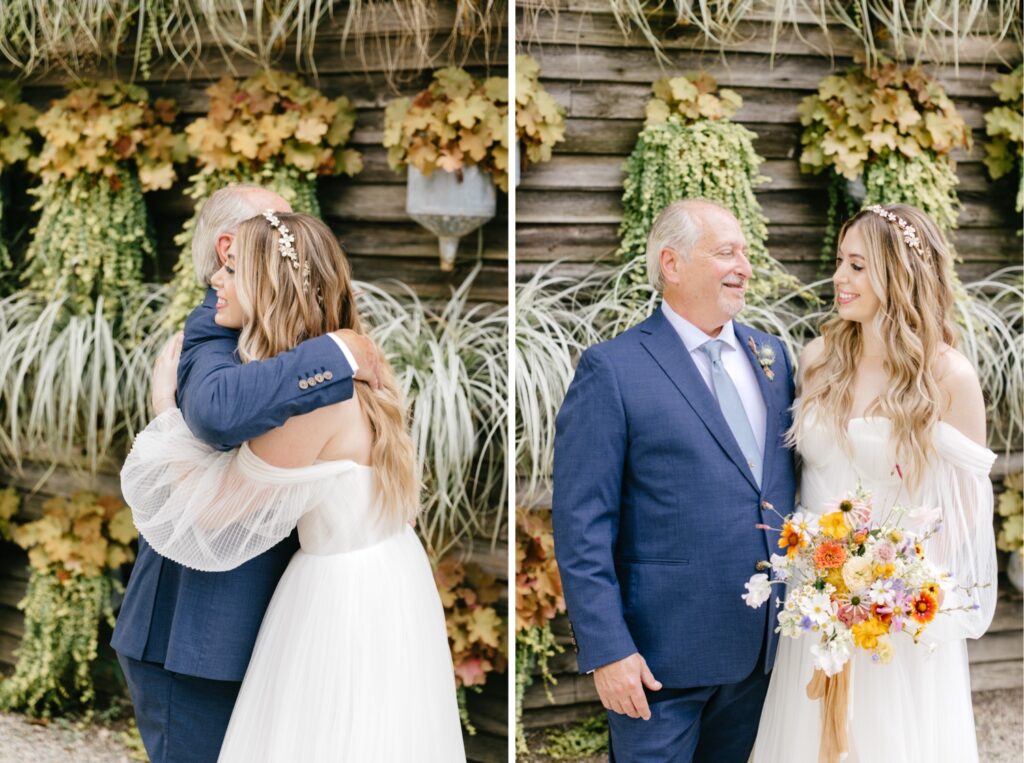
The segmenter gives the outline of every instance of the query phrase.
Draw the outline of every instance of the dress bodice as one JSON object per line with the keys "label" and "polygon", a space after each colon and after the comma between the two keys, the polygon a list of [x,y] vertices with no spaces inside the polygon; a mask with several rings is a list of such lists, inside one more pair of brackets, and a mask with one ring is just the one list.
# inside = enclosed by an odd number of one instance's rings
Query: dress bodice
{"label": "dress bodice", "polygon": [[876,507],[889,507],[896,503],[906,506],[933,503],[941,497],[938,493],[944,481],[943,475],[950,470],[962,469],[981,476],[987,475],[996,454],[974,442],[946,422],[937,422],[932,432],[932,453],[914,491],[903,478],[907,476],[906,467],[899,467],[889,419],[877,416],[853,418],[847,424],[847,443],[846,448],[828,427],[812,414],[797,447],[803,462],[800,484],[800,503],[805,510],[815,514],[825,513],[829,501],[853,490],[858,483],[871,493]]}

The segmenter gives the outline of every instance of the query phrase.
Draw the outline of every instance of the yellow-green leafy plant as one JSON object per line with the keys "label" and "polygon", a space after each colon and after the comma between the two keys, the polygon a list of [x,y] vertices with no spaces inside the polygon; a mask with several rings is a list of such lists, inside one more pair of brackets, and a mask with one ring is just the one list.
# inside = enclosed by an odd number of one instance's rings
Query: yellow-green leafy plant
{"label": "yellow-green leafy plant", "polygon": [[170,188],[176,176],[173,162],[185,160],[184,138],[171,130],[177,112],[173,101],[158,98],[151,106],[146,89],[121,82],[105,81],[82,85],[55,102],[36,122],[44,143],[40,153],[28,163],[43,182],[30,192],[38,198],[33,208],[43,210],[26,255],[26,268],[22,278],[28,289],[47,301],[67,297],[70,311],[77,314],[90,312],[98,300],[104,298],[110,310],[120,296],[141,286],[144,260],[156,255],[143,195],[145,191]]}
{"label": "yellow-green leafy plant", "polygon": [[459,172],[466,166],[475,165],[492,176],[494,183],[504,191],[508,191],[508,80],[499,76],[478,80],[461,68],[450,67],[436,70],[428,87],[414,98],[402,98],[392,101],[386,109],[383,145],[388,149],[388,163],[396,172],[409,164],[428,176],[436,170]]}
{"label": "yellow-green leafy plant", "polygon": [[524,694],[534,679],[534,672],[539,671],[546,688],[557,681],[549,668],[549,659],[564,651],[551,629],[551,621],[555,616],[567,612],[555,555],[550,509],[530,509],[519,507],[516,513],[516,570],[515,587],[516,615],[516,701],[515,710],[517,751],[524,754],[528,752],[521,722]]}
{"label": "yellow-green leafy plant", "polygon": [[[3,80],[0,84],[0,174],[11,164],[29,159],[32,149],[32,138],[30,133],[38,115],[35,109],[21,101],[21,88],[17,83]],[[8,252],[2,224],[3,220],[3,198],[0,194],[0,278],[13,267]]]}
{"label": "yellow-green leafy plant", "polygon": [[504,673],[507,661],[506,623],[494,605],[499,601],[502,589],[495,577],[484,572],[477,563],[465,562],[454,556],[447,556],[434,567],[434,577],[445,612],[448,638],[453,660],[460,712],[464,726],[470,734],[476,733],[466,713],[465,689],[480,691],[491,672]]}
{"label": "yellow-green leafy plant", "polygon": [[832,172],[834,181],[829,184],[830,207],[827,233],[822,252],[823,259],[834,256],[835,235],[841,221],[839,208],[854,209],[842,180],[855,181],[862,179],[866,190],[864,204],[908,203],[925,211],[947,232],[956,227],[959,203],[955,188],[958,183],[951,151],[971,146],[971,132],[940,84],[919,68],[902,68],[892,63],[869,69],[860,68],[823,78],[816,94],[804,98],[798,109],[803,127],[802,137],[801,170],[808,173]]}
{"label": "yellow-green leafy plant", "polygon": [[[796,288],[797,283],[769,254],[767,248],[767,222],[753,189],[767,179],[757,172],[763,161],[753,147],[754,133],[727,118],[741,105],[741,97],[730,91],[715,93],[718,84],[707,74],[658,79],[653,86],[654,98],[647,108],[648,119],[625,166],[622,222],[619,229],[621,241],[617,254],[624,261],[644,258],[648,234],[657,215],[672,202],[685,198],[701,197],[718,201],[735,214],[748,242],[748,254],[755,274],[750,285],[750,297],[753,302],[763,301],[784,290]],[[637,279],[646,279],[644,267],[633,271]]]}
{"label": "yellow-green leafy plant", "polygon": [[1024,66],[1018,66],[1013,72],[1003,75],[991,85],[1003,103],[985,114],[986,132],[991,140],[985,145],[986,152],[985,163],[993,180],[1000,178],[1016,169],[1018,173],[1018,191],[1016,199],[1016,209],[1018,213],[1024,211],[1024,120],[1024,99],[1021,92],[1024,87]]}
{"label": "yellow-green leafy plant", "polygon": [[95,695],[91,666],[97,655],[100,623],[105,620],[112,627],[114,620],[110,602],[112,591],[120,586],[108,573],[135,559],[130,543],[137,537],[129,509],[119,498],[82,492],[69,497],[54,497],[43,503],[42,518],[15,527],[12,540],[28,551],[31,571],[27,594],[18,606],[25,614],[25,629],[14,674],[0,682],[0,707],[45,717],[73,711],[90,712]]}
{"label": "yellow-green leafy plant", "polygon": [[529,55],[518,55],[516,61],[516,88],[515,92],[516,106],[516,137],[523,150],[520,169],[524,171],[529,163],[547,162],[551,159],[553,147],[565,139],[565,109],[539,82],[540,65]]}
{"label": "yellow-green leafy plant", "polygon": [[[316,193],[316,178],[325,175],[356,175],[363,167],[360,153],[348,146],[356,121],[356,112],[347,96],[330,99],[292,74],[270,70],[241,81],[226,77],[208,88],[209,106],[207,114],[185,128],[189,148],[200,170],[192,178],[187,194],[197,202],[196,214],[206,198],[218,189],[236,183],[253,183],[276,191],[291,204],[293,210],[319,216],[320,208]],[[201,302],[204,288],[195,278],[191,249],[195,215],[187,221],[174,242],[182,248],[174,273],[175,296],[167,319],[168,325],[179,326],[191,310]]]}
{"label": "yellow-green leafy plant", "polygon": [[1004,490],[999,496],[997,507],[997,512],[1001,518],[1000,527],[996,542],[998,549],[1012,553],[1024,553],[1024,498],[1022,498],[1022,488],[1024,488],[1024,474],[1016,473],[1006,477],[1004,481]]}

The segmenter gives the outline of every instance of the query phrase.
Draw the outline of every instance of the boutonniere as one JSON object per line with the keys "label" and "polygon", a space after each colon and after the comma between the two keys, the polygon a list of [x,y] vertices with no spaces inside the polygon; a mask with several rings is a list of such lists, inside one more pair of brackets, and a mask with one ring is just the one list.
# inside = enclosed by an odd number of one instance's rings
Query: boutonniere
{"label": "boutonniere", "polygon": [[757,345],[753,337],[748,337],[748,345],[751,351],[754,355],[768,380],[772,381],[775,375],[772,367],[776,358],[774,349],[768,344]]}

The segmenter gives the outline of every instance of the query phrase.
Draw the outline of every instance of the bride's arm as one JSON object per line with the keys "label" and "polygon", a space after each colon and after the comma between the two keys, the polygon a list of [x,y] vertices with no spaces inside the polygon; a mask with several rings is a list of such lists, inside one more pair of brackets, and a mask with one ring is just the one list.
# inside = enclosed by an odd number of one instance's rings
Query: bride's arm
{"label": "bride's arm", "polygon": [[995,457],[985,446],[985,409],[980,384],[968,360],[951,349],[942,358],[938,376],[940,388],[946,399],[941,419],[958,433],[936,433],[941,463],[932,484],[925,486],[930,499],[941,508],[943,527],[927,544],[926,552],[929,560],[952,575],[961,588],[947,593],[943,608],[965,608],[966,611],[941,615],[926,628],[924,639],[928,641],[943,641],[967,638],[979,638],[987,629],[994,614],[997,595],[997,569],[993,521],[993,490],[988,474]]}

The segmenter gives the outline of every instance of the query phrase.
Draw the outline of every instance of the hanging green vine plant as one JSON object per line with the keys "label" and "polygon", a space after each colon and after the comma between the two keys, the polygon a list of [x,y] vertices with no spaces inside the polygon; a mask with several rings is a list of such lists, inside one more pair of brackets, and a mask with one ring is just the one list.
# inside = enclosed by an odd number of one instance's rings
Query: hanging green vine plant
{"label": "hanging green vine plant", "polygon": [[128,507],[116,497],[101,497],[85,492],[68,497],[53,497],[43,505],[43,518],[15,527],[12,539],[28,551],[31,573],[26,596],[18,605],[25,613],[25,629],[14,674],[0,682],[0,707],[44,717],[75,711],[90,712],[96,695],[90,666],[97,656],[100,622],[105,621],[112,626],[114,621],[110,600],[112,592],[120,586],[108,573],[135,559],[130,544],[137,536]]}
{"label": "hanging green vine plant", "polygon": [[[21,86],[14,82],[0,82],[0,174],[10,165],[29,158],[32,150],[32,139],[29,131],[34,125],[38,113],[29,105],[21,102]],[[3,228],[3,197],[0,193],[0,279],[14,267],[9,255]]]}
{"label": "hanging green vine plant", "polygon": [[997,106],[985,114],[986,133],[991,139],[986,145],[985,163],[992,178],[997,179],[1017,169],[1018,175],[1018,191],[1016,199],[1016,209],[1018,213],[1024,211],[1024,120],[1024,99],[1021,92],[1024,87],[1024,66],[1018,66],[1014,71],[999,78],[991,87],[1005,105]]}
{"label": "hanging green vine plant", "polygon": [[[796,288],[798,284],[769,254],[767,248],[767,221],[754,194],[754,187],[768,179],[757,173],[763,160],[753,148],[754,133],[729,120],[742,102],[740,95],[724,88],[716,94],[717,84],[708,74],[701,75],[659,79],[653,85],[654,98],[647,104],[647,120],[626,166],[623,200],[623,219],[619,229],[621,240],[618,254],[624,261],[644,257],[648,234],[656,216],[669,204],[680,199],[700,197],[720,202],[735,214],[745,234],[755,275],[749,288],[752,301],[762,301],[786,289]],[[643,267],[633,272],[638,279],[646,278]]]}
{"label": "hanging green vine plant", "polygon": [[170,187],[176,177],[173,162],[185,159],[182,137],[171,132],[177,109],[172,101],[159,99],[151,106],[145,89],[120,82],[107,81],[76,88],[39,117],[37,126],[45,142],[39,156],[30,161],[30,168],[42,178],[41,186],[30,191],[38,199],[33,208],[43,210],[26,256],[26,268],[21,277],[30,291],[47,301],[66,297],[68,307],[74,315],[90,312],[101,297],[112,311],[119,296],[141,286],[143,261],[154,256],[155,250],[142,192]]}
{"label": "hanging green vine plant", "polygon": [[[801,138],[803,149],[800,159],[802,171],[817,174],[826,169],[849,182],[863,180],[865,191],[864,204],[908,203],[924,210],[947,233],[955,227],[960,203],[956,193],[957,178],[950,154],[954,149],[971,147],[970,131],[941,85],[918,68],[902,69],[893,63],[871,69],[852,69],[841,75],[832,75],[823,79],[816,94],[805,98],[798,109],[804,129]],[[822,251],[822,259],[830,262],[834,255],[835,235],[844,218],[837,208],[855,209],[846,183],[833,180],[830,184],[829,226]]]}
{"label": "hanging green vine plant", "polygon": [[[355,175],[362,170],[362,158],[356,150],[346,147],[355,125],[356,111],[347,97],[331,100],[293,75],[275,71],[266,71],[241,82],[227,77],[207,89],[210,100],[208,113],[185,128],[189,147],[201,170],[193,176],[187,194],[197,201],[196,215],[203,200],[220,188],[237,183],[253,183],[272,190],[287,200],[295,211],[319,216],[320,209],[316,194],[316,178],[321,175]],[[195,214],[186,223],[174,242],[183,248],[174,272],[175,295],[167,319],[168,326],[180,326],[191,310],[202,301],[205,285],[200,283],[194,270],[191,248]]]}

